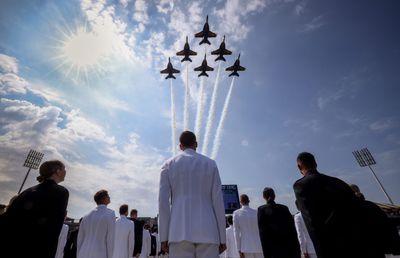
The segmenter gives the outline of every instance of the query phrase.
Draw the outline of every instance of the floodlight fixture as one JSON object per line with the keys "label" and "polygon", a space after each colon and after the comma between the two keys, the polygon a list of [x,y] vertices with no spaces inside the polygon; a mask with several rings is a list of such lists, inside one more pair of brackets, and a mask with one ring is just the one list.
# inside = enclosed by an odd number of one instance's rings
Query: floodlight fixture
{"label": "floodlight fixture", "polygon": [[368,166],[374,177],[376,181],[387,198],[392,205],[394,204],[392,200],[388,194],[383,186],[383,185],[378,178],[375,173],[371,166],[376,164],[376,162],[369,150],[366,148],[362,148],[364,149],[354,151],[352,152],[360,167],[364,167]]}
{"label": "floodlight fixture", "polygon": [[34,170],[38,169],[44,155],[43,153],[34,150],[30,150],[24,163],[23,166],[29,168],[25,177],[18,192],[19,195],[21,191],[29,174],[31,169],[35,169]]}

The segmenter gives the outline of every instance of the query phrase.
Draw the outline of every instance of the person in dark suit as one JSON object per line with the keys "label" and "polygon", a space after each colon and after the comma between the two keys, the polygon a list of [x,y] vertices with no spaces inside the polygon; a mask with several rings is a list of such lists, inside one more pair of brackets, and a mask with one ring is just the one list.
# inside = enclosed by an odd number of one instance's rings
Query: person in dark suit
{"label": "person in dark suit", "polygon": [[273,189],[266,187],[263,191],[263,196],[266,201],[265,205],[259,207],[257,212],[259,232],[264,256],[266,258],[301,258],[300,249],[293,217],[287,207],[283,205],[275,203],[275,194]]}
{"label": "person in dark suit", "polygon": [[130,219],[134,222],[135,228],[135,241],[133,257],[139,257],[142,248],[143,230],[144,222],[141,221],[137,219],[138,213],[139,212],[135,209],[132,209],[130,212]]}
{"label": "person in dark suit", "polygon": [[384,236],[380,233],[377,235],[373,225],[367,221],[373,218],[382,219],[371,211],[365,201],[355,195],[353,191],[348,184],[337,178],[322,174],[317,171],[317,164],[314,157],[311,153],[303,152],[298,155],[297,160],[297,165],[303,177],[295,182],[293,186],[299,208],[303,216],[304,221],[314,245],[318,258],[348,257],[383,258],[385,252],[379,243],[379,238]]}
{"label": "person in dark suit", "polygon": [[40,183],[37,185],[27,189],[15,198],[8,208],[2,219],[2,236],[1,243],[3,247],[2,253],[7,254],[4,258],[24,258],[29,257],[54,258],[56,253],[58,240],[67,210],[69,194],[68,190],[57,184],[64,180],[66,173],[65,166],[60,160],[45,161],[40,167],[39,171],[40,175],[36,178]]}

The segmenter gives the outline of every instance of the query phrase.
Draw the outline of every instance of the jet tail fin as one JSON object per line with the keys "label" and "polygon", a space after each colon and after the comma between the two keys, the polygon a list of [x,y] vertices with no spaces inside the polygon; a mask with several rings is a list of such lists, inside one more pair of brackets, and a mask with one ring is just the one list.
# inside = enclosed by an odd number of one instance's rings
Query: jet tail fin
{"label": "jet tail fin", "polygon": [[202,71],[198,76],[198,77],[203,76],[207,76],[208,78],[208,74],[204,71]]}
{"label": "jet tail fin", "polygon": [[200,45],[205,43],[211,45],[211,44],[207,38],[203,38],[203,40],[198,44]]}
{"label": "jet tail fin", "polygon": [[221,55],[219,56],[215,59],[215,61],[222,60],[222,61],[226,61],[226,59]]}
{"label": "jet tail fin", "polygon": [[236,76],[239,77],[239,73],[238,75],[237,71],[232,72],[231,75],[230,73],[228,77],[232,76]]}
{"label": "jet tail fin", "polygon": [[188,61],[192,62],[191,58],[187,56],[185,56],[181,61],[181,62]]}
{"label": "jet tail fin", "polygon": [[165,79],[167,79],[171,78],[176,79],[176,78],[173,74],[169,74]]}

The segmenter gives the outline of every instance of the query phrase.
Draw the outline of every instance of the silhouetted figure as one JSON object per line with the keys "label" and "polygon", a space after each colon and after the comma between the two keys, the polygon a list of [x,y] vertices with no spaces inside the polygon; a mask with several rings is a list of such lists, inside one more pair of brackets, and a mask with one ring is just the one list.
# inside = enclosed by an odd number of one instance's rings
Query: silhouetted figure
{"label": "silhouetted figure", "polygon": [[[388,234],[382,230],[378,228],[381,223],[386,224],[387,218],[367,202],[356,196],[353,191],[346,183],[339,179],[322,174],[317,171],[317,164],[313,155],[304,151],[297,156],[297,164],[300,171],[304,177],[298,180],[294,185],[294,191],[305,223],[319,258],[356,257],[381,258],[389,247],[385,247],[386,244],[382,243],[382,239],[387,238]],[[372,218],[377,221],[371,222]]]}
{"label": "silhouetted figure", "polygon": [[[77,256],[77,239],[78,235],[79,227],[76,228],[71,230],[69,233],[66,244],[65,243],[64,254],[64,258],[76,258]],[[82,219],[82,217],[80,220],[81,223]]]}
{"label": "silhouetted figure", "polygon": [[266,187],[263,191],[263,196],[267,204],[259,207],[257,212],[258,218],[258,222],[259,234],[261,241],[263,253],[265,258],[299,258],[301,257],[299,245],[293,217],[287,207],[283,205],[275,203],[275,193],[273,189]]}
{"label": "silhouetted figure", "polygon": [[68,190],[57,184],[64,180],[66,173],[65,166],[60,160],[45,161],[39,168],[40,175],[36,178],[40,183],[37,185],[27,189],[16,197],[1,217],[1,237],[0,241],[2,248],[2,253],[9,254],[9,257],[16,258],[36,257],[45,258],[54,258],[56,254],[58,240],[64,220],[69,196]]}
{"label": "silhouetted figure", "polygon": [[141,221],[137,219],[138,213],[139,212],[135,209],[132,209],[130,212],[130,219],[134,222],[135,230],[135,242],[133,254],[133,257],[139,257],[140,253],[141,253],[143,236],[143,230],[144,222]]}
{"label": "silhouetted figure", "polygon": [[363,200],[365,200],[365,198],[363,194],[361,192],[358,186],[354,184],[351,184],[349,185],[350,187],[354,192],[354,193],[356,196],[357,197]]}

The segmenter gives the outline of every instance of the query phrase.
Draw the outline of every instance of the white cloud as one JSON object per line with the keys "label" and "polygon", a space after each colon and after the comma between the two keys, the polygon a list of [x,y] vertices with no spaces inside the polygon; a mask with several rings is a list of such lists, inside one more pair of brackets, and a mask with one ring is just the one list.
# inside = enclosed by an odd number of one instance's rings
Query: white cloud
{"label": "white cloud", "polygon": [[18,64],[16,58],[11,57],[3,54],[0,54],[0,72],[3,73],[18,73]]}
{"label": "white cloud", "polygon": [[121,5],[125,8],[127,7],[130,1],[131,0],[120,0]]}
{"label": "white cloud", "polygon": [[4,95],[10,93],[17,93],[22,94],[26,93],[27,82],[15,74],[11,73],[7,73],[5,74],[0,74],[0,94]]}
{"label": "white cloud", "polygon": [[300,32],[304,32],[304,33],[313,31],[318,29],[324,25],[324,23],[322,21],[323,16],[321,15],[316,17],[315,17],[308,23],[306,23],[300,31]]}
{"label": "white cloud", "polygon": [[299,16],[303,14],[305,11],[306,7],[308,3],[308,1],[306,0],[304,0],[302,1],[295,6],[295,14]]}
{"label": "white cloud", "polygon": [[173,0],[159,0],[158,4],[156,6],[158,12],[161,13],[166,14],[171,11],[174,7],[174,3]]}
{"label": "white cloud", "polygon": [[249,144],[248,140],[244,139],[241,141],[241,145],[245,147],[248,147],[249,145]]}
{"label": "white cloud", "polygon": [[133,15],[133,19],[138,22],[143,24],[147,24],[149,20],[149,17],[147,11],[148,7],[146,1],[144,0],[136,0],[135,3],[135,11]]}
{"label": "white cloud", "polygon": [[394,128],[398,126],[399,126],[399,121],[396,120],[392,118],[384,118],[386,119],[381,119],[370,124],[369,127],[371,130],[376,131],[383,131]]}

